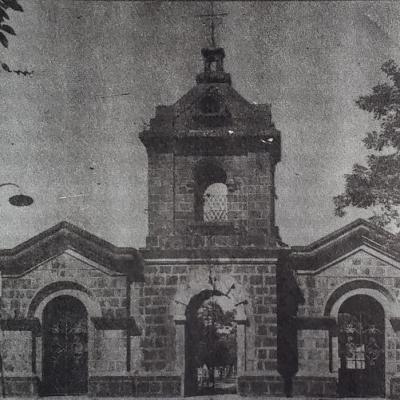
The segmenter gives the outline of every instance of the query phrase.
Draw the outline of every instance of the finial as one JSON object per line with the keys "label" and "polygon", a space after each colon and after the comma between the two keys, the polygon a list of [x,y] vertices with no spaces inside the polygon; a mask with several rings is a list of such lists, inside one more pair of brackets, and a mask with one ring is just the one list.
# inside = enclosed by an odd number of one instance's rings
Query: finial
{"label": "finial", "polygon": [[206,47],[201,50],[204,62],[204,72],[197,75],[196,79],[197,83],[226,83],[231,84],[231,80],[230,75],[224,72],[223,61],[225,55],[224,48],[216,46],[215,33],[217,22],[219,22],[223,16],[229,15],[226,13],[216,13],[214,9],[214,2],[210,0],[210,12],[206,14],[196,15],[199,17],[204,18],[209,22],[210,32],[209,46]]}
{"label": "finial", "polygon": [[198,15],[198,17],[207,19],[209,21],[210,25],[210,41],[211,47],[215,48],[216,46],[215,33],[216,23],[221,21],[222,17],[223,17],[229,14],[225,13],[215,13],[214,6],[214,1],[210,1],[210,12],[207,14],[202,14]]}

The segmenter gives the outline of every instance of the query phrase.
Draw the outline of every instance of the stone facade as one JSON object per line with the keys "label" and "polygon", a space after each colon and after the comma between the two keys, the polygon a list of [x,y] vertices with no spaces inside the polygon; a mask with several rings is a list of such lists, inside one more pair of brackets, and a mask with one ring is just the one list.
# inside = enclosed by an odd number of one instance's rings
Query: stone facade
{"label": "stone facade", "polygon": [[217,259],[176,259],[166,262],[161,259],[151,259],[152,253],[144,253],[146,264],[146,284],[137,290],[143,295],[139,303],[139,314],[146,327],[142,339],[143,358],[142,367],[149,372],[174,372],[181,378],[184,373],[184,361],[181,357],[184,350],[184,341],[186,316],[185,310],[192,297],[210,288],[209,281],[210,264],[217,283],[216,290],[225,294],[233,284],[235,288],[230,293],[232,304],[244,303],[237,312],[237,320],[240,332],[238,339],[238,352],[240,352],[240,375],[258,374],[264,372],[271,375],[276,375],[277,354],[276,349],[277,331],[276,308],[276,259],[243,259],[239,261],[227,258],[222,261]]}
{"label": "stone facade", "polygon": [[[206,70],[197,76],[197,84],[172,106],[158,106],[148,129],[140,133],[140,138],[146,147],[148,158],[148,196],[149,234],[147,238],[147,248],[177,248],[250,247],[268,248],[275,247],[278,236],[275,220],[275,185],[274,181],[275,167],[280,159],[280,133],[272,122],[269,104],[258,105],[250,103],[232,88],[230,75],[223,71],[224,50],[216,47],[211,58],[219,61],[221,70],[217,73]],[[227,187],[226,216],[223,220],[206,223],[203,217],[204,190],[213,183],[223,184]],[[209,61],[207,52],[203,52],[205,67]],[[213,105],[214,109],[204,108],[204,103]]]}
{"label": "stone facade", "polygon": [[[130,311],[131,297],[130,287],[133,279],[141,276],[141,267],[139,255],[134,251],[121,251],[119,255],[104,254],[101,258],[110,260],[109,265],[101,265],[85,256],[98,245],[97,258],[107,251],[102,240],[100,246],[97,238],[93,237],[91,243],[87,242],[87,234],[67,223],[62,223],[36,238],[14,254],[3,255],[2,294],[1,298],[2,330],[3,337],[1,351],[6,394],[25,395],[41,392],[41,384],[44,373],[43,358],[43,317],[46,306],[55,298],[67,295],[75,298],[82,302],[88,313],[88,376],[89,391],[93,394],[97,394],[98,382],[111,375],[114,381],[125,380],[130,367],[130,359],[127,354],[128,348],[127,330],[124,325],[131,326],[125,322],[132,320]],[[35,265],[28,265],[32,252],[36,255],[57,248],[56,254],[45,254],[45,259]],[[128,259],[131,270],[124,272],[119,257]],[[129,336],[140,334],[134,325],[129,331]],[[19,261],[20,269],[16,275],[12,264]],[[60,245],[60,238],[65,242]],[[137,269],[137,274],[131,274]]]}
{"label": "stone facade", "polygon": [[[283,383],[277,371],[277,244],[278,234],[275,225],[274,204],[275,198],[274,173],[276,164],[280,158],[280,134],[272,123],[269,105],[256,105],[249,103],[232,88],[230,75],[223,71],[224,50],[220,48],[202,50],[205,68],[197,77],[197,85],[173,105],[157,107],[155,118],[151,120],[149,129],[141,133],[140,137],[147,150],[149,163],[148,175],[149,195],[149,232],[146,249],[142,253],[145,263],[145,287],[137,289],[143,296],[139,308],[140,318],[146,326],[142,340],[144,370],[150,373],[172,373],[181,379],[181,394],[188,394],[187,347],[189,306],[196,298],[211,291],[213,296],[223,296],[228,292],[232,310],[236,311],[237,334],[237,390],[242,394],[283,394]],[[224,217],[208,220],[203,213],[207,187],[217,183],[226,187]],[[208,70],[209,63],[217,62],[217,71]],[[215,286],[210,285],[210,279],[214,279]]]}
{"label": "stone facade", "polygon": [[[274,196],[274,179],[273,175],[274,167],[270,154],[251,153],[244,155],[218,156],[162,154],[153,154],[149,153],[149,228],[148,245],[155,248],[159,247],[164,248],[201,247],[220,246],[218,247],[235,246],[264,245],[265,235],[259,234],[262,229],[268,231],[267,237],[275,237],[274,214],[273,208]],[[220,227],[203,226],[195,219],[195,167],[201,163],[214,163],[216,159],[221,167],[227,174],[226,182],[234,182],[229,190],[227,198],[227,219],[230,223]]]}
{"label": "stone facade", "polygon": [[[243,396],[273,396],[334,397],[346,395],[345,379],[365,373],[365,345],[379,347],[380,353],[369,353],[380,359],[380,370],[373,376],[380,396],[399,397],[400,391],[400,253],[393,248],[394,237],[363,220],[359,220],[307,246],[289,248],[282,242],[275,224],[275,168],[280,159],[280,133],[272,123],[270,106],[250,104],[233,89],[230,75],[223,70],[224,51],[220,48],[203,49],[204,71],[197,76],[195,87],[173,105],[158,107],[148,129],[139,135],[148,153],[149,232],[145,249],[118,248],[66,222],[61,223],[13,249],[0,251],[1,281],[1,353],[3,369],[2,394],[15,396],[75,394],[74,379],[79,393],[94,396],[150,396],[167,397],[192,394],[193,366],[190,346],[194,317],[204,302],[218,298],[230,310],[235,328],[235,392]],[[341,317],[353,317],[348,311],[359,298],[381,311],[383,324],[367,328],[379,333],[381,342],[363,343],[353,371],[343,372],[346,355],[341,346]],[[207,190],[214,185],[224,187],[223,194],[213,194],[218,213],[206,218],[206,203],[211,195]],[[57,359],[60,342],[64,347],[62,361]],[[68,362],[69,370],[58,367]]]}
{"label": "stone facade", "polygon": [[[294,392],[298,393],[299,382],[309,396],[320,395],[335,397],[338,392],[332,388],[340,389],[340,357],[338,323],[339,309],[347,300],[360,295],[375,299],[384,309],[384,346],[382,350],[384,358],[384,395],[394,397],[398,396],[399,363],[400,333],[397,321],[399,316],[399,266],[398,255],[389,250],[387,245],[392,239],[389,234],[380,232],[363,221],[356,221],[345,231],[328,242],[315,247],[312,252],[308,249],[293,254],[294,265],[296,265],[298,281],[304,300],[298,311],[298,329],[297,342],[299,366],[295,381]],[[320,381],[319,390],[315,389],[314,381]],[[321,262],[315,262],[319,257]],[[345,248],[352,244],[352,248]]]}

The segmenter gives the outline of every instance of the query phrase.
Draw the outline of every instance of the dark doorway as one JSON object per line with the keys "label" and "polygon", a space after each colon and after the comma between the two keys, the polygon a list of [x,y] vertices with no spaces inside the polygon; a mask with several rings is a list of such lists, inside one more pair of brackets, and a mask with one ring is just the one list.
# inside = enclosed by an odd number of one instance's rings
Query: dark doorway
{"label": "dark doorway", "polygon": [[226,298],[220,292],[213,290],[205,290],[191,300],[187,308],[186,317],[186,340],[185,347],[186,355],[185,388],[185,395],[191,396],[200,395],[232,394],[236,392],[237,355],[235,309],[230,309]]}
{"label": "dark doorway", "polygon": [[78,300],[70,296],[60,296],[48,303],[44,309],[43,318],[43,379],[41,389],[41,395],[68,395],[83,394],[87,393],[88,379],[88,329],[87,312],[83,304]]}
{"label": "dark doorway", "polygon": [[366,295],[356,295],[345,301],[340,308],[338,317],[339,329],[339,354],[340,358],[339,381],[339,394],[343,397],[369,397],[380,396],[384,397],[385,393],[385,321],[383,308],[376,300]]}

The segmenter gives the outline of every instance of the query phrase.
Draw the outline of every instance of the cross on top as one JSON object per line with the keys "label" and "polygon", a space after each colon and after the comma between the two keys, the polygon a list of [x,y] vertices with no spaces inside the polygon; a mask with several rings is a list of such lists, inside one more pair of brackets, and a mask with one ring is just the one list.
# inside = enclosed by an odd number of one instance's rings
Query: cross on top
{"label": "cross on top", "polygon": [[220,20],[225,16],[229,14],[225,13],[215,13],[214,6],[214,2],[210,0],[210,12],[207,14],[203,14],[197,15],[198,17],[203,18],[204,18],[210,22],[210,33],[211,45],[212,47],[216,47],[215,40],[215,34],[216,22],[220,22]]}

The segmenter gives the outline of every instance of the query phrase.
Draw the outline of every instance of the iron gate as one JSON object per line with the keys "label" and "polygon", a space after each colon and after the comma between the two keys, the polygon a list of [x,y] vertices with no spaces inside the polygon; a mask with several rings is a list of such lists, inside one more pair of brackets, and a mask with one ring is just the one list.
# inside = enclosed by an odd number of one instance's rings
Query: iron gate
{"label": "iron gate", "polygon": [[351,298],[343,304],[340,310],[338,319],[339,325],[339,353],[340,359],[339,382],[339,391],[342,396],[346,397],[360,397],[379,396],[384,395],[385,390],[384,386],[385,368],[385,353],[384,316],[382,307],[374,300],[367,296],[362,295]]}
{"label": "iron gate", "polygon": [[87,348],[88,338],[87,313],[82,303],[74,298],[69,296],[60,296],[50,302],[44,310],[43,323],[43,376],[42,393],[48,395],[66,395],[87,393],[88,369],[88,352]]}

